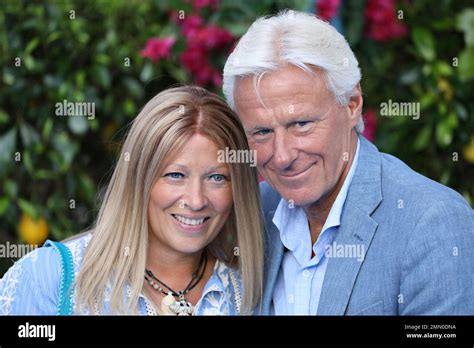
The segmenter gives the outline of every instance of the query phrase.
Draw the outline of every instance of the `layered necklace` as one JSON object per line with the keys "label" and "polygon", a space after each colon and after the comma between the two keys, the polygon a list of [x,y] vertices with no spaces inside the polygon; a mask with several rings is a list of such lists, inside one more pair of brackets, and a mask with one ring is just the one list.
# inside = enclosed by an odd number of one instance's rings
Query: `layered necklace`
{"label": "layered necklace", "polygon": [[200,282],[205,272],[208,260],[207,253],[203,250],[198,267],[192,274],[190,281],[185,289],[178,291],[174,290],[156,277],[151,270],[145,268],[145,279],[153,289],[160,292],[166,296],[162,299],[161,308],[164,314],[172,314],[182,316],[192,315],[194,311],[194,306],[186,299],[186,295]]}

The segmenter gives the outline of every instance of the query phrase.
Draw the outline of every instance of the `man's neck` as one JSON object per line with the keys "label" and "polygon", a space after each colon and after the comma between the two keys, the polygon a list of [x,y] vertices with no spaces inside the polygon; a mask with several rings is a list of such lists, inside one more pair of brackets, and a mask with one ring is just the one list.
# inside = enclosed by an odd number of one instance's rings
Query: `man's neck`
{"label": "man's neck", "polygon": [[304,209],[308,219],[311,236],[312,246],[316,242],[326,221],[330,211],[340,191],[349,172],[353,162],[356,151],[358,138],[354,130],[351,135],[349,158],[334,188],[328,193],[324,195],[317,201],[305,208]]}

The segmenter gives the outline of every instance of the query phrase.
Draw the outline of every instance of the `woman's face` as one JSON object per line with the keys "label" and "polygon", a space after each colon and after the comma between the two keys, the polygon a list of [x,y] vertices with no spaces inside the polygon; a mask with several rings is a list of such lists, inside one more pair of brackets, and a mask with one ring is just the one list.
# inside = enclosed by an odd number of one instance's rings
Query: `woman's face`
{"label": "woman's face", "polygon": [[218,147],[211,140],[201,135],[197,134],[192,136],[183,148],[169,162],[155,182],[152,188],[148,209],[148,217],[150,228],[150,244],[157,244],[171,251],[186,254],[196,253],[212,242],[222,228],[231,211],[233,202],[229,168],[227,164],[218,162]]}

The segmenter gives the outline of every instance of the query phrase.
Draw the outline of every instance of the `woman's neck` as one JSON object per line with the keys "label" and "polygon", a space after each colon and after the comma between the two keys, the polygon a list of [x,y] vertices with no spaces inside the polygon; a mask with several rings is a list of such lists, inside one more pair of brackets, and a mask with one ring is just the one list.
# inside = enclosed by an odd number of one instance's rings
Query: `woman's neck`
{"label": "woman's neck", "polygon": [[[155,276],[161,281],[165,283],[174,290],[179,291],[184,289],[189,283],[193,273],[197,271],[204,251],[202,249],[198,252],[190,254],[180,253],[169,248],[165,248],[157,242],[156,243],[150,242],[149,247],[146,268],[152,271]],[[203,278],[200,283],[207,280],[209,277],[209,266],[213,267],[215,259],[212,255],[208,254],[207,266]]]}

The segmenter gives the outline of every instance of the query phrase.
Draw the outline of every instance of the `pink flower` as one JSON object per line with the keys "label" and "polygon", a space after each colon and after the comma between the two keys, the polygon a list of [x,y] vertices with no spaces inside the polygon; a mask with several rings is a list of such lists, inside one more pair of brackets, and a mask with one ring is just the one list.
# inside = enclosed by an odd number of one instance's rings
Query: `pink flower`
{"label": "pink flower", "polygon": [[152,38],[148,39],[145,48],[139,53],[143,57],[148,58],[154,62],[158,61],[160,59],[169,57],[171,53],[171,48],[175,42],[175,38],[171,37],[167,37],[162,39],[158,38]]}
{"label": "pink flower", "polygon": [[211,54],[224,50],[234,42],[234,37],[224,28],[213,25],[205,26],[201,17],[197,15],[189,15],[181,21],[177,21],[181,26],[181,30],[186,40],[187,46],[185,51],[181,54],[180,59],[182,65],[193,77],[194,83],[201,86],[209,84],[220,87],[222,83],[222,76],[210,63]]}
{"label": "pink flower", "polygon": [[222,86],[222,82],[223,78],[221,72],[215,70],[212,77],[212,82],[216,87],[220,87]]}
{"label": "pink flower", "polygon": [[200,45],[196,44],[189,44],[184,52],[180,56],[181,63],[185,69],[192,73],[198,71],[202,66],[206,64],[207,60],[207,53],[204,47]]}
{"label": "pink flower", "polygon": [[399,22],[396,16],[395,1],[393,0],[368,0],[365,11],[365,16],[366,20],[365,27],[365,34],[370,38],[377,41],[384,41],[404,37],[407,33],[407,29],[405,25]]}
{"label": "pink flower", "polygon": [[317,13],[318,17],[319,17],[327,21],[329,21],[336,15],[340,5],[340,0],[317,0],[316,5]]}
{"label": "pink flower", "polygon": [[208,49],[219,49],[234,41],[233,40],[233,37],[226,29],[212,25],[210,25],[200,31],[198,36],[200,41],[205,44]]}
{"label": "pink flower", "polygon": [[218,8],[218,6],[219,0],[188,0],[188,2],[191,2],[193,6],[194,10],[196,10],[198,11],[203,8],[211,6],[213,10],[217,10]]}
{"label": "pink flower", "polygon": [[365,125],[365,128],[363,134],[369,141],[374,141],[377,127],[377,117],[375,111],[372,109],[368,109],[364,115],[363,117]]}
{"label": "pink flower", "polygon": [[198,36],[201,29],[203,25],[203,19],[197,15],[188,15],[190,16],[186,16],[183,20],[178,20],[178,24],[181,24],[181,30],[183,34],[184,37],[188,40],[193,40]]}

